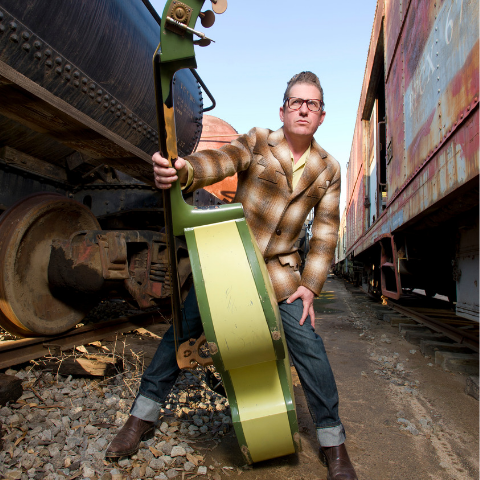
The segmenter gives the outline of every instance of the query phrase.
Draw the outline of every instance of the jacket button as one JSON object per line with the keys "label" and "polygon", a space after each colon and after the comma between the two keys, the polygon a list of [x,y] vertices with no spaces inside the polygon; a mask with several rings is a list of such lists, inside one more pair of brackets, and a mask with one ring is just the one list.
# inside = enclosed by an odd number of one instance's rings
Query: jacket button
{"label": "jacket button", "polygon": [[277,229],[276,232],[277,235],[281,235],[281,230],[279,229]]}

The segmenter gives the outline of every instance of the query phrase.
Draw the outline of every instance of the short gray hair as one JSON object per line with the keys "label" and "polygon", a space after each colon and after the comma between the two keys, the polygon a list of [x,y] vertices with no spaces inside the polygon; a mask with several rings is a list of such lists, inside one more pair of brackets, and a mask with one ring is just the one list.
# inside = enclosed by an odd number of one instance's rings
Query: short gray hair
{"label": "short gray hair", "polygon": [[322,107],[322,111],[324,108],[324,97],[323,90],[321,86],[319,78],[313,73],[309,71],[303,71],[293,76],[289,81],[286,88],[283,99],[283,104],[285,105],[291,89],[295,84],[309,84],[313,85],[317,87],[321,95]]}

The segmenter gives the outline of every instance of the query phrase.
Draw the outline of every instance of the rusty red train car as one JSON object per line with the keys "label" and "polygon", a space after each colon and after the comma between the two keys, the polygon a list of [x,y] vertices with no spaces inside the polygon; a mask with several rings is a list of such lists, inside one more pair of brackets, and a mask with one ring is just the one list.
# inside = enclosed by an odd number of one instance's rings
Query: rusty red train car
{"label": "rusty red train car", "polygon": [[378,0],[347,172],[345,211],[343,215],[336,255],[335,271],[362,285],[365,290],[398,300],[406,290],[423,289],[428,297],[439,293],[455,303],[457,314],[478,321],[479,215],[479,1],[457,0]]}

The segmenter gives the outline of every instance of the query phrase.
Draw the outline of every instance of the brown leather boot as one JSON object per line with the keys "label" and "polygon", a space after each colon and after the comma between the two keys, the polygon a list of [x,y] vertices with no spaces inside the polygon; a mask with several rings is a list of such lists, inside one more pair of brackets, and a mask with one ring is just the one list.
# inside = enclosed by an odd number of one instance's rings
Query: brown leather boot
{"label": "brown leather boot", "polygon": [[343,445],[330,447],[320,447],[320,459],[324,466],[328,467],[328,473],[327,480],[358,480],[355,470],[350,460],[344,443]]}
{"label": "brown leather boot", "polygon": [[125,424],[120,430],[107,449],[105,455],[107,458],[129,456],[137,452],[141,441],[146,440],[153,437],[154,431],[154,422],[148,422],[131,415]]}

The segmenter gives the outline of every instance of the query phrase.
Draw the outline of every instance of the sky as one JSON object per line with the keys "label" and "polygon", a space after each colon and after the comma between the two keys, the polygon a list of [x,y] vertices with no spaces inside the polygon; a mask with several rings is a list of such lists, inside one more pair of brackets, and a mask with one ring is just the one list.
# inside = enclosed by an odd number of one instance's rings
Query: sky
{"label": "sky", "polygon": [[[352,142],[376,5],[376,0],[346,0],[337,3],[330,0],[307,0],[300,2],[281,0],[230,0],[226,12],[216,16],[215,24],[209,29],[204,28],[197,22],[196,29],[203,32],[216,42],[206,47],[196,47],[197,71],[216,100],[217,108],[207,113],[228,122],[240,133],[245,133],[253,127],[264,127],[275,130],[281,127],[279,112],[287,82],[294,74],[307,70],[317,73],[324,91],[326,118],[314,137],[322,147],[340,162],[342,169],[342,190],[341,213],[345,204],[346,170]],[[165,0],[150,0],[161,17]],[[206,0],[203,10],[211,9],[211,2]],[[210,105],[208,98],[204,95],[205,105]]]}

